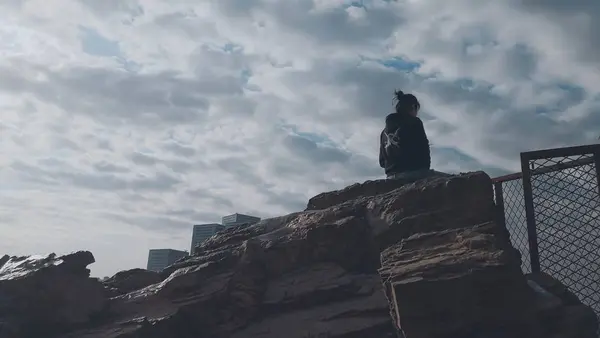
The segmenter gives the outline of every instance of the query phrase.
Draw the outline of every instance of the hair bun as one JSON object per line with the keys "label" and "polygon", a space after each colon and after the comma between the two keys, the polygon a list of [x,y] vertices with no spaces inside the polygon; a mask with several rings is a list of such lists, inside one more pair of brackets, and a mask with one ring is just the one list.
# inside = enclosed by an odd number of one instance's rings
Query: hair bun
{"label": "hair bun", "polygon": [[399,99],[406,94],[402,93],[404,92],[400,90],[396,90],[395,93],[396,98]]}

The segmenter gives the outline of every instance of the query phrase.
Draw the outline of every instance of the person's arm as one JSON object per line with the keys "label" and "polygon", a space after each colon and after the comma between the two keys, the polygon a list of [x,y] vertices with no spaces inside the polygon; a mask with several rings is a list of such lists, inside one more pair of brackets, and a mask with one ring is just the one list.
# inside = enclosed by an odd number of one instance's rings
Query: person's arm
{"label": "person's arm", "polygon": [[381,168],[385,168],[385,151],[383,141],[383,135],[384,131],[382,131],[382,133],[380,135],[380,140],[379,162]]}
{"label": "person's arm", "polygon": [[427,166],[430,170],[431,164],[431,159],[429,141],[426,134],[423,123],[420,119],[417,119],[418,122],[416,127],[415,134],[415,156],[419,162]]}

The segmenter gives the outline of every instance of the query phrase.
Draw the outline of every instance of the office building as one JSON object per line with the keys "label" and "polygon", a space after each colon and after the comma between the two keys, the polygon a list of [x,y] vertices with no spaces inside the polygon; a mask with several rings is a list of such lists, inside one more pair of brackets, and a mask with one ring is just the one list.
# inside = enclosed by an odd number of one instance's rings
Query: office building
{"label": "office building", "polygon": [[259,222],[261,219],[258,217],[236,213],[235,214],[229,215],[222,217],[222,222],[223,226],[228,227],[230,227],[242,225],[251,225]]}
{"label": "office building", "polygon": [[202,224],[194,225],[193,228],[191,247],[190,253],[194,254],[194,248],[218,232],[224,229],[223,225],[215,223],[209,224]]}
{"label": "office building", "polygon": [[150,249],[149,252],[147,266],[147,270],[159,272],[165,268],[171,265],[181,258],[188,256],[188,252],[170,249]]}

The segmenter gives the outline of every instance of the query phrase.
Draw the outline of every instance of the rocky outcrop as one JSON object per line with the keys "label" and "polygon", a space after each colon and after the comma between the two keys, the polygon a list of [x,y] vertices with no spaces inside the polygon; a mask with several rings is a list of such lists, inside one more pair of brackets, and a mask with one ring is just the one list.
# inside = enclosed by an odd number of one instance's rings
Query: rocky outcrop
{"label": "rocky outcrop", "polygon": [[13,338],[28,337],[52,337],[83,325],[89,325],[94,322],[95,316],[101,313],[108,304],[102,284],[97,279],[89,278],[90,270],[86,267],[95,261],[91,252],[78,252],[63,256],[57,256],[53,254],[46,256],[13,257],[5,256],[0,260],[0,337]]}
{"label": "rocky outcrop", "polygon": [[532,307],[533,294],[519,268],[519,262],[514,252],[498,233],[497,226],[492,222],[464,228],[414,235],[382,252],[382,267],[380,271],[390,305],[390,314],[395,326],[409,337],[419,338],[432,337],[488,337],[492,336],[511,337],[536,337],[537,322],[531,318],[536,313]]}
{"label": "rocky outcrop", "polygon": [[396,179],[392,180],[373,180],[362,183],[356,183],[340,190],[322,193],[309,199],[308,205],[305,210],[321,210],[350,201],[360,198],[366,198],[382,194],[404,186],[410,183],[415,183],[414,179]]}
{"label": "rocky outcrop", "polygon": [[161,282],[165,278],[162,278],[160,273],[143,269],[132,269],[130,270],[122,271],[103,281],[103,284],[115,295],[123,294],[144,288],[144,287]]}
{"label": "rocky outcrop", "polygon": [[490,178],[485,173],[471,173],[454,177],[432,178],[416,182],[372,181],[314,197],[305,211],[262,221],[254,225],[223,232],[205,242],[194,255],[173,265],[157,275],[137,271],[124,273],[106,282],[112,291],[119,290],[91,320],[55,337],[72,338],[203,338],[301,338],[316,337],[345,338],[396,337],[403,332],[408,338],[484,337],[492,333],[497,337],[583,337],[596,329],[593,312],[546,280],[538,276],[524,276],[520,271],[519,255],[510,243],[507,231],[494,222],[495,212]]}

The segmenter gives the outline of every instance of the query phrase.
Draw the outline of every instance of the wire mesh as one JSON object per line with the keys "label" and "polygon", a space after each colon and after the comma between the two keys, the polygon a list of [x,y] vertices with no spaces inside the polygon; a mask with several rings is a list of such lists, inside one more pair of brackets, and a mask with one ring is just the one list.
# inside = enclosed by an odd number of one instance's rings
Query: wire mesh
{"label": "wire mesh", "polygon": [[502,188],[504,207],[504,219],[505,225],[509,232],[511,241],[513,246],[520,251],[522,263],[521,268],[524,273],[530,273],[531,269],[528,238],[527,225],[525,209],[522,179],[518,178],[499,182],[502,184]]}
{"label": "wire mesh", "polygon": [[531,159],[528,164],[530,172],[532,191],[532,200],[537,235],[540,269],[558,279],[577,295],[583,303],[593,308],[596,313],[600,314],[600,202],[598,172],[594,162],[593,153],[575,156],[566,156],[555,158]]}

